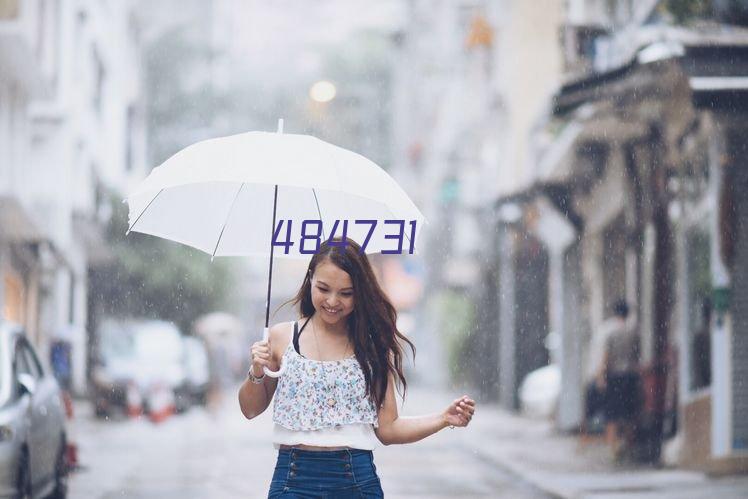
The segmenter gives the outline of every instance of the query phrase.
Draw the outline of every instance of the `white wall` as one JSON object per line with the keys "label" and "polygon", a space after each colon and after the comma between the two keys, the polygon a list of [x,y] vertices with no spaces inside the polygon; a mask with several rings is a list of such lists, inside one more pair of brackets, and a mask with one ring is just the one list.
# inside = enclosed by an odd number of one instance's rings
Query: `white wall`
{"label": "white wall", "polygon": [[[99,183],[123,193],[145,174],[145,135],[142,120],[135,120],[134,135],[135,149],[133,169],[126,171],[125,164],[128,107],[140,105],[140,66],[138,41],[130,19],[131,1],[101,2],[85,0],[27,0],[21,2],[24,26],[41,27],[27,30],[27,38],[20,48],[30,54],[38,54],[0,74],[0,194],[14,197],[25,207],[44,235],[52,256],[37,262],[43,300],[32,314],[39,317],[40,354],[46,357],[50,337],[71,325],[74,363],[74,387],[81,392],[85,384],[87,275],[87,250],[74,230],[73,215],[96,220],[95,192]],[[93,97],[97,88],[98,66],[95,53],[106,75],[101,86],[101,107],[97,112]],[[3,36],[8,20],[0,23],[0,42],[6,42]],[[72,318],[70,312],[71,292],[74,300]],[[7,57],[6,51],[0,51],[0,57]],[[69,286],[72,275],[76,286]]]}

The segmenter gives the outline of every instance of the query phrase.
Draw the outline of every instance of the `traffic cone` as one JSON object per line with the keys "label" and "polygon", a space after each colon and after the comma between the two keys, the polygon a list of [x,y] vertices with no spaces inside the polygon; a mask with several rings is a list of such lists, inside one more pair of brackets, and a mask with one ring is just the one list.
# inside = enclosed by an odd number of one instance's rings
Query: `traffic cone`
{"label": "traffic cone", "polygon": [[149,394],[149,401],[148,405],[149,409],[149,417],[152,422],[157,423],[163,422],[176,412],[175,408],[174,393],[164,385],[156,385]]}
{"label": "traffic cone", "polygon": [[137,387],[134,383],[129,383],[126,390],[126,412],[129,417],[133,418],[141,416],[143,412],[142,401],[142,397]]}

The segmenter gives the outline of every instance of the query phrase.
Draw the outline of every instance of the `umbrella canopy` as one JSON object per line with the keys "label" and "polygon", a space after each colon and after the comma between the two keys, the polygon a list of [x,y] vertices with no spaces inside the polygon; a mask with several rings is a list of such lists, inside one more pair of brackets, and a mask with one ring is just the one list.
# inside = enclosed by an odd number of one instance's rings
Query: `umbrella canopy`
{"label": "umbrella canopy", "polygon": [[[402,231],[403,244],[400,253],[416,252],[415,244],[425,219],[401,187],[381,168],[363,156],[307,135],[258,132],[248,133],[202,141],[183,149],[154,170],[128,197],[130,230],[153,235],[183,243],[215,256],[268,255],[273,227],[273,208],[277,209],[278,241],[291,241],[292,245],[276,249],[275,255],[282,258],[308,257],[315,244],[311,238],[301,244],[303,228],[308,237],[319,234],[322,239],[343,235],[343,229],[347,227],[347,236],[363,245],[366,240],[365,252],[397,251],[399,242],[396,235]],[[316,223],[303,220],[322,220],[321,227]],[[276,185],[278,203],[273,203]],[[361,220],[376,220],[375,225]],[[396,223],[384,220],[404,221]]]}
{"label": "umbrella canopy", "polygon": [[[269,313],[274,255],[283,258],[309,258],[324,240],[336,237],[348,237],[359,243],[366,252],[415,253],[415,244],[425,219],[399,185],[381,168],[363,156],[307,135],[282,134],[283,121],[279,120],[278,133],[251,132],[199,142],[180,151],[154,170],[126,199],[129,205],[129,232],[134,231],[165,238],[191,246],[215,256],[238,256],[247,255],[270,256],[264,337],[268,339]],[[265,373],[275,377],[282,375],[284,366],[275,373],[265,368]]]}

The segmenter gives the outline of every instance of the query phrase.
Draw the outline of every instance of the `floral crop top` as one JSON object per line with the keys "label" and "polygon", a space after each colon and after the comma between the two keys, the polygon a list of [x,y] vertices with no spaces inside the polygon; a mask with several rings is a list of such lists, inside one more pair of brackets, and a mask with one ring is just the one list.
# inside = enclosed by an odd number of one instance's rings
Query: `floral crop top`
{"label": "floral crop top", "polygon": [[335,361],[321,361],[304,358],[295,348],[299,337],[298,323],[294,323],[294,341],[290,342],[281,359],[286,371],[279,379],[274,396],[273,421],[284,428],[295,431],[314,430],[358,423],[366,423],[378,428],[378,415],[373,403],[367,393],[364,374],[355,356]]}

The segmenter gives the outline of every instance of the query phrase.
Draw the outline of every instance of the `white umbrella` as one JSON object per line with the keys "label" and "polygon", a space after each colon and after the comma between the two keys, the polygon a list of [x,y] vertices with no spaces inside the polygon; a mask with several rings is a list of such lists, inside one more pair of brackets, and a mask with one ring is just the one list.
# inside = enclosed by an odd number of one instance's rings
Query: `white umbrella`
{"label": "white umbrella", "polygon": [[[178,152],[154,170],[126,199],[129,206],[129,232],[133,231],[158,236],[194,247],[214,256],[270,256],[265,328],[263,335],[267,339],[273,258],[310,258],[320,240],[346,235],[360,244],[367,252],[416,253],[415,243],[426,219],[394,179],[375,163],[360,155],[310,136],[283,133],[283,120],[279,120],[278,133],[251,132],[198,142]],[[276,373],[266,370],[270,376],[281,375]]]}

